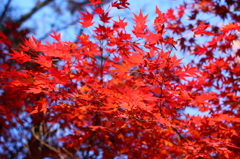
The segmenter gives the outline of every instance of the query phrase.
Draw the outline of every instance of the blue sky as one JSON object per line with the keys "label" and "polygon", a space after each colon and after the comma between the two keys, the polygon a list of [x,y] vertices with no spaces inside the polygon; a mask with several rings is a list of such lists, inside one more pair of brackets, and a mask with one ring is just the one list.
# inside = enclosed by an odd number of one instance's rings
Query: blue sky
{"label": "blue sky", "polygon": [[[37,30],[34,34],[37,38],[41,38],[44,33],[51,31],[52,27],[51,25],[53,24],[57,27],[66,27],[68,31],[61,31],[63,40],[71,40],[75,38],[76,30],[80,25],[78,24],[70,26],[67,26],[68,23],[73,20],[77,20],[80,16],[78,12],[73,15],[69,14],[66,10],[67,10],[67,5],[66,1],[59,0],[55,0],[54,4],[63,10],[61,16],[58,16],[55,12],[51,7],[47,6],[43,8],[38,12],[32,16],[30,20],[26,21],[23,25],[23,27],[28,27],[33,28]],[[150,22],[154,19],[156,5],[162,12],[166,12],[168,8],[173,8],[182,2],[182,0],[166,0],[156,1],[136,0],[129,0],[131,10],[127,9],[123,10],[119,10],[112,8],[110,12],[113,17],[117,17],[119,15],[123,17],[127,17],[130,21],[133,13],[138,13],[141,8],[144,14],[149,14],[149,18]],[[16,0],[12,0],[12,5],[15,7],[13,12],[15,17],[17,18],[21,15],[25,14],[35,5],[36,1],[34,0],[26,0],[22,1]]]}

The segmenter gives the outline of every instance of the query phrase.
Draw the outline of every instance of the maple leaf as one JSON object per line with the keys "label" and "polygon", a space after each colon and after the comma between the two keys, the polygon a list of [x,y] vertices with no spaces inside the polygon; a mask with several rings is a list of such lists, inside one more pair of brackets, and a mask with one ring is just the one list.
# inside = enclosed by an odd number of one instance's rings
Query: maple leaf
{"label": "maple leaf", "polygon": [[232,30],[236,30],[240,31],[240,27],[239,23],[229,23],[221,27],[221,32],[227,32]]}
{"label": "maple leaf", "polygon": [[220,115],[215,115],[215,118],[212,120],[218,121],[222,121],[220,122],[224,121],[231,122],[236,122],[240,123],[240,118],[238,118],[234,116],[230,116],[227,114],[218,114]]}
{"label": "maple leaf", "polygon": [[166,14],[166,17],[171,20],[175,20],[176,18],[174,14],[174,10],[171,8],[170,10],[169,8]]}
{"label": "maple leaf", "polygon": [[175,53],[174,52],[174,56],[172,58],[171,56],[170,62],[176,66],[183,64],[181,62],[183,58],[182,59],[178,59]]}
{"label": "maple leaf", "polygon": [[102,6],[98,7],[95,5],[93,10],[97,13],[96,14],[100,15],[103,14],[104,14],[104,9],[103,11]]}
{"label": "maple leaf", "polygon": [[59,33],[58,35],[53,29],[52,33],[53,31],[53,35],[49,34],[51,37],[58,41],[62,40],[61,39],[61,34]]}
{"label": "maple leaf", "polygon": [[157,114],[156,113],[155,117],[157,120],[159,122],[164,125],[168,127],[171,127],[172,125],[167,119],[162,117],[161,115]]}
{"label": "maple leaf", "polygon": [[148,43],[154,44],[159,43],[157,42],[163,39],[161,35],[156,33],[152,33],[151,31],[148,31],[149,34],[142,37],[146,38],[145,42],[150,42]]}
{"label": "maple leaf", "polygon": [[31,59],[30,55],[27,54],[21,51],[22,52],[20,52],[13,50],[12,49],[13,53],[7,53],[12,56],[9,58],[8,59],[8,60],[12,59],[16,60],[20,62],[20,64],[22,64],[26,62],[31,61]]}
{"label": "maple leaf", "polygon": [[118,0],[112,3],[112,7],[115,7],[119,9],[123,9],[130,8],[127,6],[131,4],[127,2],[129,0]]}
{"label": "maple leaf", "polygon": [[38,59],[33,61],[43,66],[44,67],[51,68],[52,66],[52,57],[48,56],[40,56],[37,58]]}
{"label": "maple leaf", "polygon": [[204,31],[210,26],[208,25],[203,24],[207,21],[202,21],[199,25],[199,26],[190,30],[194,31],[194,38],[195,36],[195,35],[199,35],[203,34],[210,35],[214,35],[216,34],[209,31]]}
{"label": "maple leaf", "polygon": [[87,5],[95,5],[103,3],[101,0],[90,0],[88,1],[92,2]]}
{"label": "maple leaf", "polygon": [[134,18],[132,18],[135,22],[136,25],[145,26],[145,24],[148,20],[147,19],[148,15],[144,16],[143,16],[141,8],[140,11],[139,15],[137,15],[133,13],[134,14]]}
{"label": "maple leaf", "polygon": [[134,25],[135,24],[133,32],[137,37],[141,36],[140,37],[146,33],[146,31],[147,25],[145,24],[148,20],[147,19],[148,15],[144,16],[143,17],[142,11],[141,9],[139,15],[137,15],[133,13],[134,14],[134,18],[131,18],[135,21]]}
{"label": "maple leaf", "polygon": [[201,47],[202,46],[197,46],[196,49],[197,50],[191,53],[193,54],[197,54],[201,55],[205,54],[208,50],[208,47],[204,45]]}
{"label": "maple leaf", "polygon": [[36,88],[28,88],[30,89],[26,90],[27,93],[31,93],[36,94],[40,93],[44,90]]}
{"label": "maple leaf", "polygon": [[130,53],[133,55],[129,56],[128,57],[129,62],[137,65],[143,63],[143,56],[139,53],[132,52]]}
{"label": "maple leaf", "polygon": [[156,7],[155,13],[159,14],[158,15],[158,17],[156,17],[154,21],[155,25],[162,25],[166,20],[165,14],[161,12],[157,6]]}
{"label": "maple leaf", "polygon": [[95,23],[93,22],[92,21],[94,17],[94,14],[90,14],[87,10],[86,13],[82,12],[78,12],[82,15],[80,19],[83,21],[78,21],[81,25],[82,23],[82,27],[89,27],[93,25]]}
{"label": "maple leaf", "polygon": [[104,23],[109,23],[109,20],[112,18],[108,16],[109,12],[107,12],[100,15],[100,20]]}
{"label": "maple leaf", "polygon": [[45,114],[47,110],[47,102],[46,98],[43,98],[42,101],[39,101],[37,102],[38,106],[34,109],[36,110],[34,110],[28,114],[26,115],[28,116],[32,114],[37,114],[35,113],[43,112]]}
{"label": "maple leaf", "polygon": [[5,43],[7,47],[8,46],[11,47],[12,45],[12,43],[5,34],[1,31],[0,32],[0,43]]}
{"label": "maple leaf", "polygon": [[122,65],[116,64],[113,66],[117,69],[114,70],[121,75],[128,72],[130,68],[130,66],[126,64],[123,63]]}
{"label": "maple leaf", "polygon": [[120,19],[120,16],[118,16],[119,21],[118,22],[113,20],[115,23],[114,27],[115,25],[115,27],[119,27],[123,29],[125,29],[125,27],[126,27],[128,23],[126,22],[124,22],[125,17],[124,19]]}

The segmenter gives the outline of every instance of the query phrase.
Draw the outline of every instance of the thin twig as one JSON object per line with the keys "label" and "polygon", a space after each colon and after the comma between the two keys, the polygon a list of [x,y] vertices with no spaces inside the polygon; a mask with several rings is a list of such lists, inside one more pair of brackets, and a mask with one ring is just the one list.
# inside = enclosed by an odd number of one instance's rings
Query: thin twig
{"label": "thin twig", "polygon": [[11,0],[8,0],[8,1],[4,8],[5,8],[4,11],[3,11],[1,16],[0,17],[0,22],[2,22],[4,17],[5,17],[5,15],[9,7]]}
{"label": "thin twig", "polygon": [[32,133],[35,138],[42,144],[49,148],[51,150],[57,153],[60,159],[64,159],[65,158],[61,155],[61,151],[49,145],[42,140],[38,137],[34,130],[34,127],[32,127]]}
{"label": "thin twig", "polygon": [[54,0],[46,0],[46,1],[39,3],[37,3],[35,7],[30,11],[21,17],[17,22],[20,26],[24,21],[25,21],[30,18],[33,14],[43,7],[47,5]]}

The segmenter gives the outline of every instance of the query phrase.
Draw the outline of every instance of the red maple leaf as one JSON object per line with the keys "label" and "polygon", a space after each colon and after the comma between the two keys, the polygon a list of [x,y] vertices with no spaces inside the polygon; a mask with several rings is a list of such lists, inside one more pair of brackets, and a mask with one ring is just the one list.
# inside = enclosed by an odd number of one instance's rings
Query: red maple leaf
{"label": "red maple leaf", "polygon": [[157,33],[153,33],[150,31],[147,32],[150,34],[143,36],[146,38],[145,42],[150,42],[148,43],[155,44],[159,42],[159,41],[163,39],[161,35]]}
{"label": "red maple leaf", "polygon": [[98,7],[99,6],[95,5],[93,10],[94,10],[96,14],[100,14],[98,15],[104,14],[104,9],[103,11],[102,6]]}
{"label": "red maple leaf", "polygon": [[90,0],[88,1],[92,2],[87,5],[92,5],[90,4],[95,5],[103,3],[101,0]]}
{"label": "red maple leaf", "polygon": [[58,41],[62,40],[61,39],[61,34],[59,33],[57,34],[53,29],[52,33],[53,31],[53,35],[49,34],[51,37]]}
{"label": "red maple leaf", "polygon": [[209,31],[206,31],[206,30],[210,25],[203,24],[207,21],[202,21],[199,25],[199,26],[191,30],[194,31],[194,38],[195,36],[195,35],[199,35],[203,34],[210,35],[214,35],[216,34]]}
{"label": "red maple leaf", "polygon": [[125,17],[124,19],[120,19],[120,16],[118,16],[119,21],[117,22],[118,21],[114,21],[115,23],[114,27],[115,25],[115,27],[119,27],[123,29],[125,29],[125,25],[126,27],[128,23],[126,22],[124,22]]}
{"label": "red maple leaf", "polygon": [[238,23],[228,23],[228,24],[223,26],[222,28],[221,26],[221,32],[227,32],[232,30],[236,30],[240,31],[240,24]]}
{"label": "red maple leaf", "polygon": [[78,22],[83,25],[81,26],[83,27],[89,27],[93,25],[95,23],[93,22],[92,21],[94,17],[94,14],[90,14],[87,10],[86,13],[80,12],[81,16],[82,15],[80,19],[83,20]]}
{"label": "red maple leaf", "polygon": [[141,9],[139,15],[137,15],[133,13],[134,14],[134,18],[132,18],[135,22],[136,25],[140,25],[141,26],[145,25],[145,24],[148,20],[147,19],[148,15],[144,16],[143,15],[142,11]]}
{"label": "red maple leaf", "polygon": [[30,55],[27,54],[21,51],[20,52],[13,50],[12,49],[13,53],[7,53],[12,56],[9,58],[8,59],[8,60],[13,59],[17,60],[17,62],[18,60],[20,64],[22,64],[26,62],[31,61],[31,59]]}
{"label": "red maple leaf", "polygon": [[109,23],[109,20],[112,18],[108,16],[109,14],[109,12],[107,12],[100,15],[100,20],[104,23]]}
{"label": "red maple leaf", "polygon": [[131,18],[135,21],[134,25],[135,24],[133,32],[137,37],[141,37],[142,36],[145,34],[146,34],[147,31],[146,30],[147,27],[146,22],[148,21],[147,19],[148,15],[144,16],[143,17],[142,11],[141,9],[139,15],[137,15],[133,13],[134,14],[134,18]]}
{"label": "red maple leaf", "polygon": [[127,6],[131,4],[127,2],[129,0],[118,0],[112,3],[112,7],[118,7],[116,8],[121,9],[130,8]]}

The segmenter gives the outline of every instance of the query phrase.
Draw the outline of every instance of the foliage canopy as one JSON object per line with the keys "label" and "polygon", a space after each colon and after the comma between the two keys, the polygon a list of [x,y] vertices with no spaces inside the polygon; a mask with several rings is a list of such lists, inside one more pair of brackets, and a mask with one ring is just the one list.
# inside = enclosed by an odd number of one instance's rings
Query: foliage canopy
{"label": "foliage canopy", "polygon": [[[77,37],[77,43],[61,40],[61,35],[54,31],[50,36],[56,41],[51,43],[47,42],[44,43],[34,38],[24,38],[22,44],[13,48],[13,43],[9,37],[0,32],[1,56],[9,58],[0,62],[0,84],[2,91],[0,96],[1,147],[7,154],[1,152],[3,157],[12,157],[16,151],[22,153],[23,158],[49,157],[56,158],[95,158],[99,155],[103,158],[125,157],[132,158],[236,158],[240,157],[240,104],[239,100],[240,80],[240,49],[236,47],[239,37],[240,28],[238,11],[240,7],[239,1],[227,0],[221,5],[218,0],[196,0],[192,3],[184,4],[165,13],[161,12],[157,6],[155,10],[156,16],[152,24],[148,25],[148,15],[143,14],[142,10],[137,13],[133,13],[133,30],[126,29],[128,23],[124,18],[112,19],[109,8],[130,9],[128,0],[118,0],[111,3],[107,10],[102,9],[101,0],[91,0],[92,10],[81,12],[79,22],[81,26],[92,30],[92,34],[83,33]],[[27,142],[23,142],[18,146],[14,147],[15,151],[9,149],[9,143],[19,142],[19,138],[9,137],[13,130],[23,126],[27,132],[31,132],[26,138]],[[219,24],[211,24],[211,21],[202,19],[198,15],[209,13],[226,21]],[[185,65],[175,54],[180,51],[185,52],[185,55],[194,56],[194,60]],[[17,25],[6,22],[6,25],[14,37],[24,36],[17,31]],[[185,113],[186,108],[195,108],[207,115],[196,116]],[[188,14],[188,22],[184,19]],[[96,17],[101,23],[95,22]]]}

